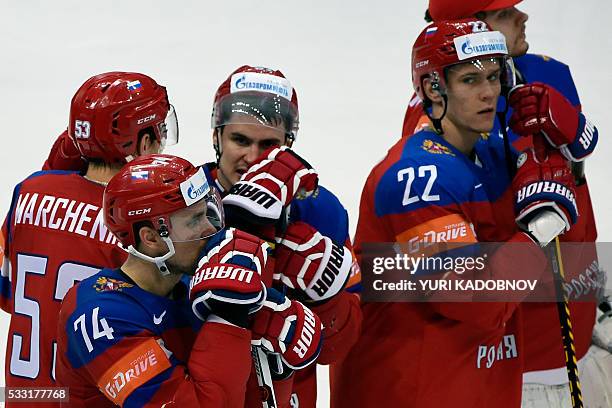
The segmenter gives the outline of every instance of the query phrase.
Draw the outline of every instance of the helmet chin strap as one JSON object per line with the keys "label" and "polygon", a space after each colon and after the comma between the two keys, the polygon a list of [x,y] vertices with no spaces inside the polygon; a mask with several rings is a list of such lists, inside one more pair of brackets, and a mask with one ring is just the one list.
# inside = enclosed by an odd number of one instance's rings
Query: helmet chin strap
{"label": "helmet chin strap", "polygon": [[154,263],[157,267],[162,277],[170,275],[170,271],[165,261],[175,254],[175,249],[172,241],[169,236],[169,229],[163,217],[160,217],[158,221],[159,226],[158,233],[162,239],[166,244],[168,251],[165,255],[156,257],[151,257],[138,251],[135,247],[131,245],[127,248],[127,252],[135,256],[148,262]]}
{"label": "helmet chin strap", "polygon": [[175,254],[175,249],[172,241],[169,237],[165,236],[164,238],[162,235],[162,239],[166,244],[168,248],[168,251],[165,255],[156,257],[151,257],[138,251],[134,246],[130,245],[127,249],[128,253],[133,255],[148,262],[154,263],[157,267],[160,273],[164,277],[170,275],[170,271],[165,261],[171,257]]}
{"label": "helmet chin strap", "polygon": [[429,109],[432,105],[431,100],[427,99],[423,106],[425,113],[433,124],[434,129],[438,134],[443,135],[444,133],[442,127],[442,121],[446,114],[447,110],[448,102],[448,98],[446,93],[439,93],[443,99],[443,106],[444,104],[442,115],[438,118],[433,118],[432,115],[433,112],[430,113]]}
{"label": "helmet chin strap", "polygon": [[216,156],[217,168],[221,167],[220,166],[220,161],[222,153],[222,147],[220,141],[219,132],[220,134],[220,127],[219,127],[215,129],[215,133],[216,143],[212,143],[215,151]]}

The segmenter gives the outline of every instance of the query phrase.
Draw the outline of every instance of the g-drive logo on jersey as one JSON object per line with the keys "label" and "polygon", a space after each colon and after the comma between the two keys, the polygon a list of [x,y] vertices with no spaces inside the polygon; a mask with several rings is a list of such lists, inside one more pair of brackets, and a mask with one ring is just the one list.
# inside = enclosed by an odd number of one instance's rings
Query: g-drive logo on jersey
{"label": "g-drive logo on jersey", "polygon": [[231,85],[230,92],[232,93],[244,91],[258,91],[272,93],[282,97],[288,100],[291,100],[293,92],[292,86],[288,80],[284,78],[272,75],[253,72],[243,72],[234,74],[231,79]]}
{"label": "g-drive logo on jersey", "polygon": [[504,35],[500,32],[496,31],[488,31],[469,34],[454,38],[454,43],[459,61],[462,60],[494,54],[503,54],[507,56],[508,52]]}
{"label": "g-drive logo on jersey", "polygon": [[181,183],[180,186],[181,192],[187,206],[189,206],[203,198],[210,190],[210,187],[206,178],[203,168],[200,168],[197,172],[188,179]]}

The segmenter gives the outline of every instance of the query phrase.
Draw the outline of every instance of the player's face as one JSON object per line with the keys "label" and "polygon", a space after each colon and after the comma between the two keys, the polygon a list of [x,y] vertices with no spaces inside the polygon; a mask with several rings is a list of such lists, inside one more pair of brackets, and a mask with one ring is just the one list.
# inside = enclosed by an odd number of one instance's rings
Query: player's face
{"label": "player's face", "polygon": [[467,131],[473,134],[487,133],[492,129],[495,117],[497,100],[501,92],[500,73],[500,65],[498,59],[484,59],[456,65],[447,69],[447,85],[448,105],[446,119],[451,121],[460,131]]}
{"label": "player's face", "polygon": [[525,28],[525,24],[528,19],[528,15],[514,7],[487,12],[484,21],[490,25],[492,29],[503,33],[506,38],[506,42],[509,50],[510,55],[514,57],[523,55],[527,52],[529,45],[526,40]]}
{"label": "player's face", "polygon": [[217,232],[220,226],[215,221],[211,222],[210,214],[211,210],[204,199],[192,205],[173,214],[170,218],[170,238],[173,242],[175,249],[175,255],[168,260],[168,264],[172,272],[182,274],[193,275],[195,272],[199,255],[208,240],[206,237],[209,237]]}
{"label": "player's face", "polygon": [[285,142],[285,129],[282,123],[274,127],[265,126],[256,124],[255,119],[246,119],[253,121],[253,124],[245,123],[225,125],[219,137],[219,141],[222,153],[219,163],[219,180],[225,189],[229,189],[234,184],[235,184],[257,158],[267,149],[274,146],[282,146]]}

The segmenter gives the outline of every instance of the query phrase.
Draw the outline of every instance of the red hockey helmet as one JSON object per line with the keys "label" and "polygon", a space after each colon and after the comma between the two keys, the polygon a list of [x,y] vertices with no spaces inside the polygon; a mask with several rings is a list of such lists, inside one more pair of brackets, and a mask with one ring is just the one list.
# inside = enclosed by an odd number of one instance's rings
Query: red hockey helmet
{"label": "red hockey helmet", "polygon": [[508,52],[504,35],[500,32],[491,30],[485,22],[471,18],[460,20],[439,22],[428,25],[420,34],[414,44],[412,51],[412,78],[415,91],[423,101],[428,102],[423,90],[423,81],[428,77],[434,86],[444,94],[446,90],[445,75],[445,69],[453,65],[469,62],[475,62],[483,59],[500,58],[502,85],[511,88],[514,78],[511,64],[506,64]]}
{"label": "red hockey helmet", "polygon": [[296,92],[281,71],[262,67],[255,67],[244,65],[233,72],[220,86],[215,95],[212,116],[212,129],[229,124],[255,124],[272,127],[282,124],[285,128],[287,138],[291,141],[295,139],[299,125],[298,99]]}
{"label": "red hockey helmet", "polygon": [[117,72],[110,72],[91,77],[81,86],[72,99],[68,129],[70,137],[74,140],[84,158],[102,160],[109,163],[124,163],[132,159],[137,148],[139,132],[148,128],[152,129],[153,135],[162,146],[173,144],[178,141],[178,127],[173,107],[169,103],[165,87],[159,85],[151,78],[141,73]]}
{"label": "red hockey helmet", "polygon": [[512,7],[523,0],[464,0],[460,1],[454,0],[429,0],[429,12],[434,22],[466,18],[474,16],[477,12],[496,10]]}
{"label": "red hockey helmet", "polygon": [[[129,252],[134,254],[136,241],[134,227],[136,223],[150,222],[163,238],[168,238],[167,242],[174,252],[171,242],[182,242],[203,239],[215,234],[223,227],[224,220],[221,199],[215,188],[210,186],[207,175],[202,167],[196,168],[188,161],[179,157],[161,154],[154,154],[140,157],[128,163],[109,182],[104,192],[103,201],[105,223],[108,227]],[[175,216],[195,209],[200,215],[184,225],[177,225]]]}

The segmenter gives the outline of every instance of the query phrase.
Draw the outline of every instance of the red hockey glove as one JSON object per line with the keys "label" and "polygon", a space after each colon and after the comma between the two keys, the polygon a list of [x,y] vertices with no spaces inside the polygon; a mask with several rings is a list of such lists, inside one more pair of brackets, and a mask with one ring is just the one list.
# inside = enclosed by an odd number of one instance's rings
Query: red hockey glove
{"label": "red hockey glove", "polygon": [[303,222],[296,222],[289,225],[282,238],[277,238],[277,245],[275,251],[275,268],[274,279],[279,280],[289,287],[305,294],[305,301],[318,301],[327,300],[342,290],[350,274],[352,263],[352,255],[349,249],[333,242],[330,238],[323,236],[311,226]]}
{"label": "red hockey glove", "polygon": [[306,197],[313,193],[317,187],[318,177],[317,173],[308,163],[286,146],[269,149],[258,159],[231,189],[223,201],[228,217],[235,217],[244,219],[251,224],[273,224],[279,220],[283,208],[287,206],[296,197]]}
{"label": "red hockey glove", "polygon": [[190,283],[190,298],[194,314],[202,320],[206,320],[210,314],[216,315],[231,323],[244,328],[248,327],[248,314],[253,313],[260,309],[265,296],[266,291],[261,279],[261,273],[267,261],[268,244],[254,236],[235,229],[230,228],[221,231],[210,239],[202,253],[197,270]]}
{"label": "red hockey glove", "polygon": [[83,171],[86,167],[86,161],[81,156],[80,152],[74,142],[69,136],[67,129],[58,137],[54,143],[47,159],[43,167],[44,170],[66,170]]}
{"label": "red hockey glove", "polygon": [[542,83],[536,82],[531,84],[517,86],[510,93],[509,102],[513,109],[513,113],[510,119],[509,125],[514,132],[522,136],[543,134],[552,146],[560,149],[564,156],[570,161],[582,161],[593,152],[598,140],[598,129],[588,121],[581,112],[577,109],[559,92],[554,88]]}
{"label": "red hockey glove", "polygon": [[567,162],[557,150],[549,150],[546,158],[539,160],[532,148],[520,154],[517,163],[518,170],[512,184],[515,195],[515,210],[517,223],[522,230],[526,232],[541,245],[546,245],[558,235],[566,231],[577,221],[578,213],[575,198],[575,186],[573,176]]}
{"label": "red hockey glove", "polygon": [[268,289],[262,309],[256,313],[251,329],[253,336],[252,345],[264,347],[270,353],[279,353],[283,362],[292,369],[301,369],[314,362],[321,351],[323,327],[319,318],[309,309],[298,301],[291,300],[275,289]]}

